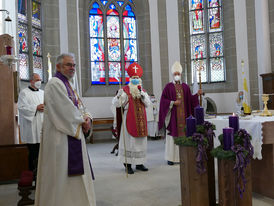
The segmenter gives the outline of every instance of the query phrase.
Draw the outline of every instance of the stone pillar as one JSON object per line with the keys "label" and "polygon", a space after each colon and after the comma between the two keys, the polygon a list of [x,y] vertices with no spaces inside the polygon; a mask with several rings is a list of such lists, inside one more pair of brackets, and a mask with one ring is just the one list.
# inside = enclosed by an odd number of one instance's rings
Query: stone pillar
{"label": "stone pillar", "polygon": [[[270,44],[271,46],[270,39],[269,17],[268,0],[259,1],[255,0],[255,9],[256,31],[256,40],[257,50],[258,76],[258,83],[259,93],[262,94],[263,92],[262,82],[262,78],[259,76],[262,74],[271,73],[271,51]],[[259,95],[260,109],[264,108],[263,107],[263,104],[260,96]]]}
{"label": "stone pillar", "polygon": [[60,40],[60,53],[67,53],[68,51],[68,30],[67,13],[67,0],[59,0],[59,18]]}
{"label": "stone pillar", "polygon": [[150,21],[150,26],[151,30],[150,35],[151,33],[151,44],[152,64],[152,69],[153,89],[153,93],[158,100],[161,96],[162,89],[161,72],[160,52],[159,30],[158,11],[158,5],[157,0],[149,0]]}
{"label": "stone pillar", "polygon": [[[179,61],[180,63],[180,55],[179,32],[178,13],[178,1],[176,0],[166,0],[166,8],[167,24],[167,28],[168,46],[168,50],[169,70],[173,64],[175,61]],[[169,80],[171,81],[173,78],[171,73],[169,71]]]}

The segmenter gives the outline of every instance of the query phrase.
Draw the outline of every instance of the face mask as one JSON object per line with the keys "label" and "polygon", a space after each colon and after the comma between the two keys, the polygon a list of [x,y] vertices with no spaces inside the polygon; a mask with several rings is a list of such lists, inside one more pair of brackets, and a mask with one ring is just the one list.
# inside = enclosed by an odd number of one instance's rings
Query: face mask
{"label": "face mask", "polygon": [[242,94],[241,96],[239,96],[240,99],[244,99],[243,98]]}
{"label": "face mask", "polygon": [[41,86],[41,81],[38,81],[34,83],[34,85],[38,90]]}
{"label": "face mask", "polygon": [[175,81],[180,81],[181,80],[181,76],[179,75],[175,75],[174,78]]}
{"label": "face mask", "polygon": [[154,102],[157,100],[155,98],[151,98],[151,101]]}
{"label": "face mask", "polygon": [[132,79],[131,82],[133,85],[138,85],[140,81],[138,80],[140,79]]}

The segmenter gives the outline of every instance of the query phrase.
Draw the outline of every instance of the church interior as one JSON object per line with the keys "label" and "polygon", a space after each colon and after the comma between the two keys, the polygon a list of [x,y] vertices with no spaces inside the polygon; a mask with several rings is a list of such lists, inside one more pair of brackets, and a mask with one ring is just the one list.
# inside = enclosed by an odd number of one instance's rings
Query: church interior
{"label": "church interior", "polygon": [[[130,77],[127,72],[131,63],[138,63],[143,69],[142,86],[149,95],[155,97],[155,112],[159,112],[160,103],[163,90],[168,83],[174,81],[171,69],[175,62],[179,62],[182,68],[181,81],[189,86],[193,95],[200,89],[204,92],[199,97],[200,106],[204,108],[204,120],[216,125],[214,143],[214,147],[224,144],[224,140],[219,142],[218,138],[230,124],[230,117],[237,115],[238,129],[244,129],[250,134],[253,153],[246,176],[246,191],[243,198],[238,196],[239,202],[225,204],[226,194],[221,190],[227,176],[220,174],[221,166],[217,164],[217,159],[213,160],[213,183],[207,188],[214,188],[214,205],[243,205],[264,206],[274,205],[274,26],[274,0],[100,0],[0,0],[0,145],[0,206],[10,206],[17,205],[22,197],[19,193],[18,184],[22,172],[28,169],[28,148],[21,138],[18,111],[18,96],[23,89],[28,88],[33,74],[38,74],[41,78],[41,89],[44,90],[47,84],[54,76],[56,72],[57,57],[63,53],[74,53],[75,66],[74,87],[93,119],[92,134],[85,141],[95,175],[94,186],[97,206],[125,206],[208,205],[212,204],[185,203],[204,190],[190,186],[191,172],[185,173],[188,168],[181,162],[186,161],[180,148],[180,164],[168,165],[165,159],[165,132],[147,136],[147,166],[149,170],[145,173],[137,171],[132,175],[126,174],[123,166],[118,160],[116,155],[110,153],[117,141],[113,136],[113,125],[115,118],[112,102],[118,90],[130,82]],[[35,188],[27,195],[35,201]],[[159,120],[157,115],[155,121],[157,125]],[[238,188],[234,188],[238,195]]]}

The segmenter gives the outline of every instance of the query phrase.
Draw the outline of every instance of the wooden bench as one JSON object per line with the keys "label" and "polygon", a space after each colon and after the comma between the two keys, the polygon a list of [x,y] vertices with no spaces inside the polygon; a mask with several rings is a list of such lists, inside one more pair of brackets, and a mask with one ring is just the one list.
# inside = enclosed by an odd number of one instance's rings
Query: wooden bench
{"label": "wooden bench", "polygon": [[[93,121],[93,133],[98,132],[108,131],[112,131],[113,119],[113,117],[109,117],[111,118],[94,118]],[[93,134],[92,134],[90,139],[90,143],[92,144],[94,143]]]}

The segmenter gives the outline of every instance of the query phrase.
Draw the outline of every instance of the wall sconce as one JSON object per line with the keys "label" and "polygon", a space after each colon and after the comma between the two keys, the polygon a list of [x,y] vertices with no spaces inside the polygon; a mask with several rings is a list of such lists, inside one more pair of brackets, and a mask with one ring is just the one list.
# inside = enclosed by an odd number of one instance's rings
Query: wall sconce
{"label": "wall sconce", "polygon": [[10,17],[9,16],[9,11],[5,9],[0,9],[0,11],[2,11],[7,13],[7,18],[6,16],[5,21],[10,22],[12,21]]}

